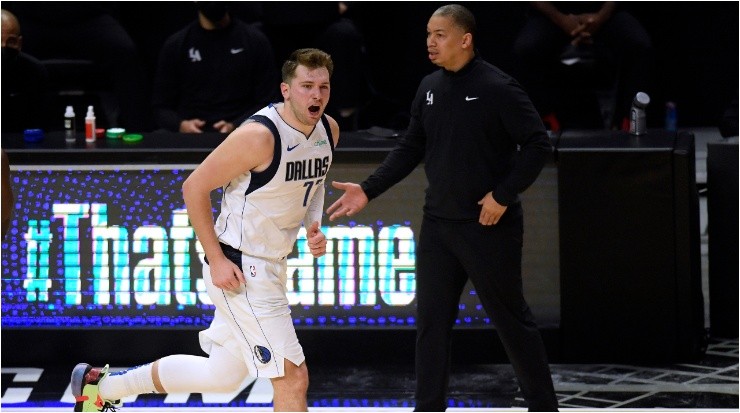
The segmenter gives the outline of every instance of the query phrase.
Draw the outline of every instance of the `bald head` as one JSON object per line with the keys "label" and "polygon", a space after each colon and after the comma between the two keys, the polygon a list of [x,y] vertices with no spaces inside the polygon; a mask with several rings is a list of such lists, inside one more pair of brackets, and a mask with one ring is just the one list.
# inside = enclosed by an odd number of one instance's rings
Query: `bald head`
{"label": "bald head", "polygon": [[22,41],[22,38],[20,34],[20,25],[18,20],[14,14],[2,8],[1,13],[1,33],[2,47],[11,47],[20,50]]}

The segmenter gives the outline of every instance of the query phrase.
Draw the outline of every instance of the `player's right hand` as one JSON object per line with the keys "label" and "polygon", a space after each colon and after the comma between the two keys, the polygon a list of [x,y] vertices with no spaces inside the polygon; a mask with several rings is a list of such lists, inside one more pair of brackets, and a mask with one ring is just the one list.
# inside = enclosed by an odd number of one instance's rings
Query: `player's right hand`
{"label": "player's right hand", "polygon": [[209,264],[212,284],[218,288],[230,291],[236,291],[240,289],[241,285],[245,285],[246,283],[244,276],[239,267],[224,256],[214,259],[209,259]]}

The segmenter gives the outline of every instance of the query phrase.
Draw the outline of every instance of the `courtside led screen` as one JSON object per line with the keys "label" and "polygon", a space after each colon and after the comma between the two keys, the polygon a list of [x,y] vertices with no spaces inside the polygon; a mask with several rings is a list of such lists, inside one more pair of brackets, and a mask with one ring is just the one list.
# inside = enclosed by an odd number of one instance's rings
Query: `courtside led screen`
{"label": "courtside led screen", "polygon": [[[15,166],[11,173],[15,204],[11,226],[2,243],[2,328],[163,328],[205,328],[211,321],[214,309],[202,279],[204,255],[187,215],[180,188],[194,166],[86,166]],[[374,201],[361,214],[332,223],[325,217],[321,228],[329,240],[326,255],[315,260],[308,251],[303,228],[293,251],[288,257],[288,294],[295,326],[302,328],[407,328],[415,326],[416,244],[426,183],[421,167],[416,169],[407,179]],[[491,324],[469,284],[461,299],[458,326],[483,327]],[[359,181],[372,171],[374,165],[335,164],[326,179]],[[557,308],[557,294],[537,293],[531,307]],[[340,194],[327,185],[326,207]],[[220,191],[212,192],[214,217],[219,207]]]}

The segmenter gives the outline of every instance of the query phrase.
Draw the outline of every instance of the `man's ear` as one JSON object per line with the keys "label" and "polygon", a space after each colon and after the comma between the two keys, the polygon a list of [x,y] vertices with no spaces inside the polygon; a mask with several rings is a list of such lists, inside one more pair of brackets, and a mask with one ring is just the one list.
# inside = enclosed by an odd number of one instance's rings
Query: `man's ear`
{"label": "man's ear", "polygon": [[467,48],[472,47],[472,34],[470,33],[465,33],[463,36],[462,42],[462,46],[463,48]]}

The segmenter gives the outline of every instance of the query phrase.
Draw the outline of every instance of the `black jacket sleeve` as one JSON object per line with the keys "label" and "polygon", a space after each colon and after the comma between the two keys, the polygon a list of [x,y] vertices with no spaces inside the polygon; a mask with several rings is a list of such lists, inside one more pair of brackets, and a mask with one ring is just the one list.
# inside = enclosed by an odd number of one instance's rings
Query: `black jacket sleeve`
{"label": "black jacket sleeve", "polygon": [[170,131],[178,132],[182,119],[177,110],[177,103],[179,100],[179,93],[180,87],[178,83],[181,78],[179,71],[180,65],[177,59],[178,52],[184,40],[184,32],[182,31],[177,33],[168,39],[163,46],[160,52],[156,74],[154,79],[152,95],[152,101],[155,120],[158,126]]}
{"label": "black jacket sleeve", "polygon": [[503,88],[504,91],[500,97],[506,101],[501,105],[500,117],[504,127],[519,147],[512,170],[508,175],[493,191],[493,197],[500,205],[508,205],[517,200],[519,194],[529,187],[537,178],[553,149],[541,119],[526,93],[519,84],[512,80],[508,88]]}

